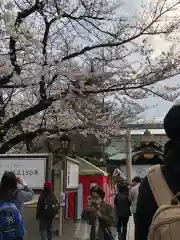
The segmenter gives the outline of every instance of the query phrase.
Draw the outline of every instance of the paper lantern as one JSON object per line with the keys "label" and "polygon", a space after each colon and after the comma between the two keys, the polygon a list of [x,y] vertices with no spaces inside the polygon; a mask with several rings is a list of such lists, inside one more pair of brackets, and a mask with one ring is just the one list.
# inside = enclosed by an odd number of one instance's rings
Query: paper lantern
{"label": "paper lantern", "polygon": [[145,153],[144,156],[144,158],[149,159],[150,159],[154,158],[154,154],[149,153]]}

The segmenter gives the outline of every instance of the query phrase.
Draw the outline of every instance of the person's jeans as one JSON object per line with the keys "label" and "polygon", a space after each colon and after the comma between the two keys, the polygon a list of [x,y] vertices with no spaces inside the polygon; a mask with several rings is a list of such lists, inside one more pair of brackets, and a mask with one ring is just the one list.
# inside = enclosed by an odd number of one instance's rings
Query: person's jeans
{"label": "person's jeans", "polygon": [[127,231],[127,227],[129,219],[129,216],[121,216],[123,217],[118,217],[117,230],[119,239],[122,240],[126,240]]}
{"label": "person's jeans", "polygon": [[40,219],[39,224],[39,228],[41,240],[45,240],[49,239],[47,240],[52,240],[53,235],[52,232],[52,220],[46,220]]}

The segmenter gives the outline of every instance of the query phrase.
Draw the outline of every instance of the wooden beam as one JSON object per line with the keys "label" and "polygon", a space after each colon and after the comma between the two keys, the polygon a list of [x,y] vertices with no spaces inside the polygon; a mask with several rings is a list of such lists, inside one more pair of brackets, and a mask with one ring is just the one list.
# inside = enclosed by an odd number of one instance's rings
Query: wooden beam
{"label": "wooden beam", "polygon": [[157,123],[151,123],[149,124],[127,124],[120,126],[120,129],[131,129],[129,130],[138,129],[138,130],[145,129],[164,129],[164,128],[163,124]]}
{"label": "wooden beam", "polygon": [[165,134],[163,135],[153,135],[153,134],[149,136],[139,135],[131,135],[131,139],[135,141],[145,142],[148,141],[146,142],[153,141],[157,142],[160,141],[167,141],[169,140],[167,136]]}
{"label": "wooden beam", "polygon": [[[149,136],[145,136],[144,134],[131,134],[131,138],[132,140],[143,141],[165,141],[169,140],[166,134],[153,134]],[[114,139],[114,141],[118,141],[117,143],[118,145],[118,142],[125,142],[126,140],[125,141],[126,137],[126,134],[124,133],[125,134],[113,136],[112,139]]]}

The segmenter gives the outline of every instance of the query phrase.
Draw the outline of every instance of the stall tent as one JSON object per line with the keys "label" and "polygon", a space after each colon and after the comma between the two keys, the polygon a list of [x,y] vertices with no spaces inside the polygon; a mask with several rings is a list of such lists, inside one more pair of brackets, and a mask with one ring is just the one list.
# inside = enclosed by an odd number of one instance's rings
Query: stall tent
{"label": "stall tent", "polygon": [[[109,201],[109,191],[108,178],[108,174],[104,171],[85,160],[77,156],[76,160],[79,161],[80,165],[79,186],[78,192],[77,211],[77,217],[80,218],[81,214],[81,213],[87,202],[87,197],[89,196],[90,192],[90,188],[95,185],[100,185],[104,190],[106,194],[105,199],[106,197],[106,201]],[[68,193],[66,206],[67,218],[74,218],[74,193]]]}

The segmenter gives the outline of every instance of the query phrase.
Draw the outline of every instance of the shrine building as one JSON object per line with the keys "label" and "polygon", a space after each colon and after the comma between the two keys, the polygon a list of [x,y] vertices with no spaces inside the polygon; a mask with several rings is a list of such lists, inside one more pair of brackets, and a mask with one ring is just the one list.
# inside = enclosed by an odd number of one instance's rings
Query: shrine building
{"label": "shrine building", "polygon": [[128,124],[123,132],[124,133],[110,139],[109,143],[105,149],[105,153],[108,157],[107,158],[107,163],[109,172],[112,172],[115,168],[119,167],[123,174],[130,182],[134,176],[138,176],[144,178],[146,175],[148,168],[156,164],[163,164],[163,159],[164,145],[167,140],[168,142],[168,138],[166,135],[162,125],[160,124]]}

